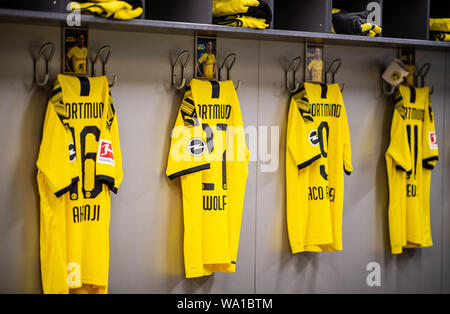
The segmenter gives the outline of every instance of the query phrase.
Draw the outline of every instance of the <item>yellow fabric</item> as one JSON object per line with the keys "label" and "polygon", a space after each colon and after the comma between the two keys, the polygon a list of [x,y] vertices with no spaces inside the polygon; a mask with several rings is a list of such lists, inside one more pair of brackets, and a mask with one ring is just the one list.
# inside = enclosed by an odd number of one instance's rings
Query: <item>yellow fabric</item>
{"label": "yellow fabric", "polygon": [[436,40],[437,41],[450,41],[450,33],[440,32],[436,32],[432,34],[432,39]]}
{"label": "yellow fabric", "polygon": [[344,192],[344,171],[349,175],[352,171],[350,136],[345,108],[338,84],[327,84],[305,83],[291,99],[288,118],[286,150],[287,227],[292,253],[307,251],[317,252],[342,250],[342,220]]}
{"label": "yellow fabric", "polygon": [[307,69],[307,70],[311,72],[311,81],[316,82],[322,82],[323,74],[323,60],[320,60],[314,59],[308,64]]}
{"label": "yellow fabric", "polygon": [[80,3],[71,1],[71,9],[72,11],[76,10],[78,5],[82,13],[83,12],[87,12],[93,14],[99,15],[107,18],[111,18],[121,20],[130,20],[140,16],[143,12],[142,7],[138,7],[134,9],[130,4],[124,1],[116,1],[86,2]]}
{"label": "yellow fabric", "polygon": [[184,249],[185,271],[187,278],[200,277],[216,272],[235,272],[246,181],[248,173],[249,152],[246,144],[239,102],[232,81],[217,82],[193,79],[184,96],[173,131],[166,173],[171,180],[181,176],[183,200],[184,232]]}
{"label": "yellow fabric", "polygon": [[86,285],[95,285],[97,291],[107,292],[108,282],[109,250],[110,189],[117,192],[122,180],[122,165],[117,120],[109,91],[108,83],[105,76],[91,78],[70,76],[59,74],[55,83],[52,96],[48,103],[37,165],[38,171],[37,178],[40,196],[40,238],[41,272],[44,293],[69,293],[69,289],[76,289]]}
{"label": "yellow fabric", "polygon": [[75,74],[86,74],[87,72],[87,48],[85,47],[79,48],[78,46],[74,46],[68,51],[67,56],[67,57],[70,61],[71,58],[72,66],[72,70],[73,68]]}
{"label": "yellow fabric", "polygon": [[205,78],[213,78],[215,77],[216,63],[216,59],[214,54],[209,54],[206,52],[199,58],[198,62],[201,64],[204,63],[203,68],[203,73]]}
{"label": "yellow fabric", "polygon": [[402,254],[403,248],[426,247],[433,246],[430,222],[429,193],[431,178],[431,171],[436,163],[438,156],[438,148],[428,87],[418,88],[401,85],[396,95],[396,102],[391,129],[391,141],[386,154],[386,161],[389,186],[389,227],[391,248],[392,254]]}
{"label": "yellow fabric", "polygon": [[222,16],[239,14],[246,13],[249,7],[259,7],[259,0],[213,0],[212,4],[212,8],[213,16]]}
{"label": "yellow fabric", "polygon": [[430,18],[430,31],[437,31],[446,32],[450,32],[450,18]]}

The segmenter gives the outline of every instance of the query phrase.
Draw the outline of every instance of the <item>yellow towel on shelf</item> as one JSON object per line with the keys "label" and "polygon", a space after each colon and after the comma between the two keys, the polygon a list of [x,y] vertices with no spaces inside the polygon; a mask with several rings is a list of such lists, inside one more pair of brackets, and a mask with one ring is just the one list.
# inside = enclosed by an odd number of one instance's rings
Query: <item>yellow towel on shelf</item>
{"label": "yellow towel on shelf", "polygon": [[269,27],[269,26],[270,25],[265,23],[266,19],[260,19],[248,16],[239,15],[235,15],[233,16],[229,16],[228,15],[226,19],[214,19],[214,24],[233,26],[240,27],[248,28],[265,29]]}
{"label": "yellow towel on shelf", "polygon": [[430,31],[446,32],[450,32],[450,18],[430,18]]}
{"label": "yellow towel on shelf", "polygon": [[119,20],[130,20],[139,17],[143,12],[142,5],[140,1],[118,1],[96,0],[92,0],[88,1],[71,1],[71,10],[74,11],[79,8],[82,13],[86,13]]}
{"label": "yellow towel on shelf", "polygon": [[240,14],[247,13],[249,7],[258,7],[260,4],[258,0],[212,0],[213,16],[223,16]]}

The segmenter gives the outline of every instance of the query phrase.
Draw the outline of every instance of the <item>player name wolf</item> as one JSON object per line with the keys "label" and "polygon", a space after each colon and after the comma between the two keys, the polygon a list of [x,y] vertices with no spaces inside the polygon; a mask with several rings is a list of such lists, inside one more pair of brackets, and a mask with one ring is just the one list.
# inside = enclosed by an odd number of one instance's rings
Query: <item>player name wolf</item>
{"label": "player name wolf", "polygon": [[229,119],[229,118],[231,114],[232,106],[228,104],[198,104],[198,113],[202,120],[203,119]]}
{"label": "player name wolf", "polygon": [[204,195],[203,198],[203,209],[206,210],[225,210],[226,202],[226,195],[218,196],[208,196]]}
{"label": "player name wolf", "polygon": [[68,119],[82,119],[101,118],[102,116],[104,106],[103,102],[81,102],[75,103],[65,103],[66,111],[69,115]]}
{"label": "player name wolf", "polygon": [[99,221],[100,213],[100,205],[93,205],[92,209],[90,205],[80,205],[82,206],[77,206],[73,207],[73,221],[74,223],[78,223],[86,221]]}

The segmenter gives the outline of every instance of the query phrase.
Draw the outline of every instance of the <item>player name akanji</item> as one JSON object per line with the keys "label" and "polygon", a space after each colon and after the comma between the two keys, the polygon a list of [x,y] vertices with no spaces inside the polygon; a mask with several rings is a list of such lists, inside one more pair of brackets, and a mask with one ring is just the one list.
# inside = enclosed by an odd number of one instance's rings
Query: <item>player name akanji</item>
{"label": "player name akanji", "polygon": [[231,112],[232,106],[228,104],[199,104],[198,107],[198,113],[201,119],[229,119]]}
{"label": "player name akanji", "polygon": [[82,206],[77,206],[73,207],[73,221],[74,223],[78,223],[86,221],[99,221],[100,213],[100,205],[93,205],[93,207],[90,206],[92,205],[80,205]]}
{"label": "player name akanji", "polygon": [[65,103],[66,111],[69,115],[68,119],[84,119],[101,118],[102,116],[104,104],[101,102],[80,102],[76,103]]}

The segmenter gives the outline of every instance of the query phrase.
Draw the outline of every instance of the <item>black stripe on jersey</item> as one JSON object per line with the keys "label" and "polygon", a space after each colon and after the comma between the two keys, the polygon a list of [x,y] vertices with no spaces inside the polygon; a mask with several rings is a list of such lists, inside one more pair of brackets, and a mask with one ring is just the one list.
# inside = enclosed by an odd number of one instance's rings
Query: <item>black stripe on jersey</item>
{"label": "black stripe on jersey", "polygon": [[65,193],[70,191],[72,187],[76,185],[76,184],[79,180],[79,177],[76,177],[72,179],[70,185],[56,192],[55,191],[55,196],[59,198],[61,196],[65,194]]}
{"label": "black stripe on jersey", "polygon": [[236,261],[231,261],[231,265],[232,264],[236,265]]}
{"label": "black stripe on jersey", "polygon": [[350,176],[352,173],[352,171],[347,171],[344,166],[344,171],[347,176]]}
{"label": "black stripe on jersey", "polygon": [[90,92],[90,83],[88,78],[80,76],[77,76],[77,77],[80,81],[80,96],[89,96]]}
{"label": "black stripe on jersey", "polygon": [[222,160],[222,188],[223,190],[227,190],[227,183],[226,166],[226,149],[223,153]]}
{"label": "black stripe on jersey", "polygon": [[400,170],[401,171],[406,172],[407,176],[410,176],[412,174],[412,170],[410,170],[406,171],[404,168],[399,165],[396,165],[396,170]]}
{"label": "black stripe on jersey", "polygon": [[213,191],[215,187],[213,183],[202,183],[202,190],[211,191]]}
{"label": "black stripe on jersey", "polygon": [[212,94],[211,98],[219,98],[220,94],[220,84],[216,81],[210,81],[210,82],[212,85]]}
{"label": "black stripe on jersey", "polygon": [[415,103],[416,99],[416,91],[414,87],[410,86],[409,85],[410,91],[410,103]]}
{"label": "black stripe on jersey", "polygon": [[434,156],[423,160],[422,162],[423,164],[423,168],[431,170],[434,169],[434,165],[429,162],[436,161],[438,160],[438,156]]}
{"label": "black stripe on jersey", "polygon": [[300,164],[297,166],[299,170],[300,170],[310,165],[315,161],[319,159],[320,159],[321,155],[322,154],[319,154],[315,156],[309,160]]}
{"label": "black stripe on jersey", "polygon": [[115,179],[111,177],[103,175],[97,175],[95,178],[97,182],[99,182],[108,186],[109,189],[116,194],[117,194],[118,190],[115,186]]}
{"label": "black stripe on jersey", "polygon": [[60,87],[55,89],[54,89],[50,98],[54,97],[56,94],[57,96],[57,94],[62,92],[62,88]]}
{"label": "black stripe on jersey", "polygon": [[418,150],[418,128],[416,125],[414,128],[414,142],[415,140],[414,147],[414,177],[416,177],[417,172],[417,168]]}
{"label": "black stripe on jersey", "polygon": [[327,96],[328,86],[325,84],[320,84],[321,88],[321,98],[326,98]]}
{"label": "black stripe on jersey", "polygon": [[210,169],[210,164],[205,164],[203,165],[202,165],[187,169],[181,171],[168,176],[170,180],[171,179],[172,180],[183,175],[189,174],[204,170]]}

